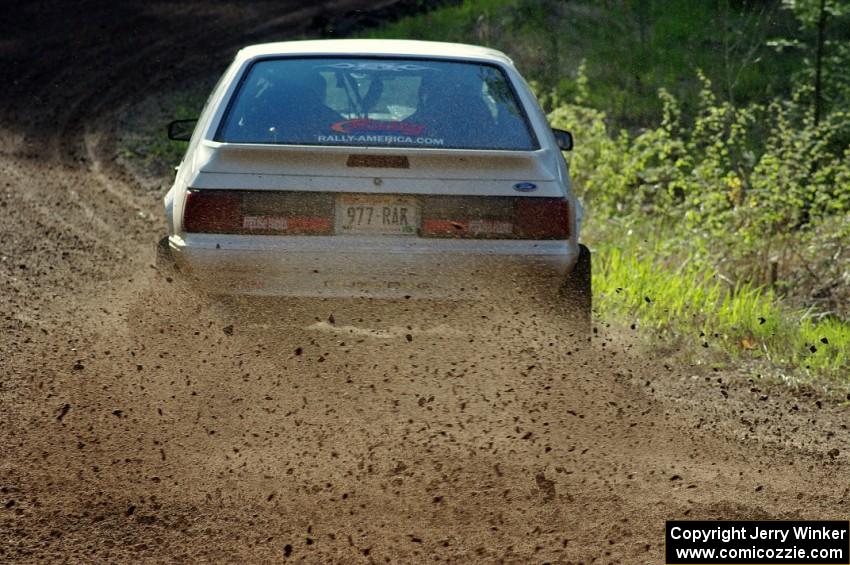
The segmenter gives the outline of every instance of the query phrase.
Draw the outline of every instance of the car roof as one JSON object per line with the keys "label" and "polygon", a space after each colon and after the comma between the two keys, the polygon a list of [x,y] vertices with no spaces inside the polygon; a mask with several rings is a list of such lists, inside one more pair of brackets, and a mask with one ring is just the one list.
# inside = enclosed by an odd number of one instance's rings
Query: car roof
{"label": "car roof", "polygon": [[241,49],[237,57],[244,60],[262,57],[282,55],[344,55],[428,57],[458,59],[469,59],[503,63],[512,66],[512,62],[509,57],[500,51],[480,46],[466,44],[412,40],[374,39],[328,39],[267,43],[247,46]]}

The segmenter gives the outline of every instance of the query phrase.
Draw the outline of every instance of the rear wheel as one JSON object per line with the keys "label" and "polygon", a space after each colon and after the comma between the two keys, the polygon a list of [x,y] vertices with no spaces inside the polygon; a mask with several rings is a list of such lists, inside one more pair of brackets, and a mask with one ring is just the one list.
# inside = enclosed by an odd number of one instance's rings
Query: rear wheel
{"label": "rear wheel", "polygon": [[568,323],[567,334],[581,341],[589,340],[591,333],[592,283],[591,251],[583,244],[579,246],[579,254],[576,264],[563,285],[562,291],[565,301],[566,315]]}

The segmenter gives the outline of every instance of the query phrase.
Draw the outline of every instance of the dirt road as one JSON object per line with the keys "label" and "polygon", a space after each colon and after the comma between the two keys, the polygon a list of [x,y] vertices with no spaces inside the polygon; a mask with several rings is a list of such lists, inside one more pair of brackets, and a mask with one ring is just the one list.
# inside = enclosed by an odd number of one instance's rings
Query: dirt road
{"label": "dirt road", "polygon": [[357,562],[661,563],[665,518],[848,518],[847,409],[809,393],[792,394],[742,377],[667,363],[632,351],[632,338],[602,327],[590,349],[566,343],[558,320],[533,305],[462,310],[432,304],[292,303],[270,315],[246,317],[229,305],[205,301],[152,267],[154,242],[163,231],[159,191],[149,190],[116,163],[115,137],[134,108],[160,88],[220,71],[238,45],[308,31],[331,3],[353,9],[359,2],[328,2],[292,10],[287,2],[154,3],[89,0],[69,10],[66,2],[32,2],[2,22],[0,112],[0,316],[0,562]]}

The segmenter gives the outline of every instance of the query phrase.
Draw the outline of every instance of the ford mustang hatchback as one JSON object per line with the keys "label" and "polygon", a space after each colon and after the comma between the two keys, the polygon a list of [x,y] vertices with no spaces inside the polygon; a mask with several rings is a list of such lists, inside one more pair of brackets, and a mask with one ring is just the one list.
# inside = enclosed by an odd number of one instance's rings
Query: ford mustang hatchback
{"label": "ford mustang hatchback", "polygon": [[[469,45],[393,40],[326,40],[266,44],[243,48],[216,86],[198,120],[180,120],[169,124],[169,137],[191,142],[165,201],[169,235],[160,243],[160,254],[217,293],[334,297],[487,298],[496,289],[540,294],[560,289],[560,299],[572,304],[579,324],[590,320],[590,255],[578,242],[582,210],[571,189],[567,165],[560,151],[572,148],[571,135],[550,128],[533,95],[507,56],[497,51]],[[190,137],[180,129],[195,125]]]}

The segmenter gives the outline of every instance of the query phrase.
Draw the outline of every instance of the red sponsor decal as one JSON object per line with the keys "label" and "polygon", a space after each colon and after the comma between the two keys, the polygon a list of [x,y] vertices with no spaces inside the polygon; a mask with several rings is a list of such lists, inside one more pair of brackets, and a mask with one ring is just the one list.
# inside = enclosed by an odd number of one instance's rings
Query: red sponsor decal
{"label": "red sponsor decal", "polygon": [[331,218],[311,217],[293,217],[288,219],[288,233],[292,234],[297,233],[331,233],[333,226],[333,222]]}
{"label": "red sponsor decal", "polygon": [[416,136],[421,134],[426,130],[427,126],[423,124],[418,124],[407,122],[402,122],[383,120],[377,120],[366,118],[346,120],[335,123],[331,126],[332,130],[346,134],[358,132],[383,132],[394,133],[403,135]]}
{"label": "red sponsor decal", "polygon": [[455,236],[466,235],[470,229],[467,221],[438,220],[436,219],[425,219],[422,223],[422,230],[424,234],[431,235],[440,235]]}

